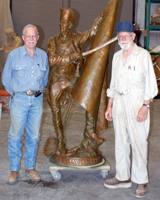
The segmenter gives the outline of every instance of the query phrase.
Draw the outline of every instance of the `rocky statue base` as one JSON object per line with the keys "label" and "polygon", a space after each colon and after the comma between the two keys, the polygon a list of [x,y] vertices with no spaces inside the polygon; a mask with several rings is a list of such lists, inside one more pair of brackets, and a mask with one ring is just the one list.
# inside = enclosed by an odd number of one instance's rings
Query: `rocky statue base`
{"label": "rocky statue base", "polygon": [[57,164],[61,165],[74,166],[86,166],[93,165],[101,163],[103,159],[101,154],[100,153],[95,156],[93,157],[71,157],[63,155],[55,155],[55,154],[51,156],[50,161]]}

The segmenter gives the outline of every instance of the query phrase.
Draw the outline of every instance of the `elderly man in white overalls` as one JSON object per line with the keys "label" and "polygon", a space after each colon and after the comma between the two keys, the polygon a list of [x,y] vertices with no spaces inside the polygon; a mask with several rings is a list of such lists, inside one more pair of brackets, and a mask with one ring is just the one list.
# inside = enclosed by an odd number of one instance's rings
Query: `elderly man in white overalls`
{"label": "elderly man in white overalls", "polygon": [[[107,109],[105,113],[105,116],[108,121],[113,121],[115,136],[115,147],[116,169],[116,174],[114,178],[106,180],[104,184],[105,187],[113,189],[118,188],[128,188],[132,186],[132,182],[138,183],[135,196],[140,198],[146,195],[148,179],[147,164],[147,152],[148,144],[147,140],[149,132],[150,120],[150,114],[149,110],[151,101],[158,93],[156,79],[150,55],[148,51],[138,46],[133,42],[135,38],[134,27],[131,22],[124,21],[117,24],[117,32],[118,42],[121,50],[114,54],[112,65],[112,74],[110,87],[107,91],[107,95],[109,98]],[[132,167],[130,173],[130,144],[132,151]]]}

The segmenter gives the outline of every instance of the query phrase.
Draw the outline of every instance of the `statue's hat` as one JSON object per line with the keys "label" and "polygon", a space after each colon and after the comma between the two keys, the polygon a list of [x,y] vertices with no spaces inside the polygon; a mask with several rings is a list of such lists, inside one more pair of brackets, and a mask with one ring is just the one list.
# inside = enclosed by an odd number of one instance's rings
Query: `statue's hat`
{"label": "statue's hat", "polygon": [[61,13],[60,15],[60,19],[62,19],[70,21],[72,23],[73,23],[74,15],[74,13],[71,9],[67,8],[62,8],[64,9],[60,9]]}

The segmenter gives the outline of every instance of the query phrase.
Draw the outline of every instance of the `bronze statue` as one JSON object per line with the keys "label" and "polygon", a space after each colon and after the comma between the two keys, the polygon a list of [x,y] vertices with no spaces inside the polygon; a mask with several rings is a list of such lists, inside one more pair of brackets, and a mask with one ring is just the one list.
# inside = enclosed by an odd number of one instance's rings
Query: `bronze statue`
{"label": "bronze statue", "polygon": [[23,45],[23,41],[22,41],[21,37],[17,36],[16,32],[12,29],[10,28],[9,28],[5,30],[5,33],[9,41],[3,44],[4,46],[5,47],[0,49],[1,51],[4,50],[4,64],[6,60],[9,53],[13,50]]}
{"label": "bronze statue", "polygon": [[[96,111],[96,118],[93,114],[91,110],[86,107],[81,98],[88,98],[87,93],[91,93],[95,93],[94,86],[96,82],[92,84],[93,88],[88,88],[88,92],[82,96],[83,92],[81,89],[83,88],[82,83],[86,83],[85,78],[81,78],[81,75],[84,77],[86,66],[83,67],[84,60],[82,56],[81,49],[82,47],[93,39],[101,23],[103,23],[108,28],[106,23],[108,19],[110,26],[112,27],[110,31],[105,28],[107,32],[104,42],[110,39],[112,33],[115,16],[117,5],[118,0],[109,0],[108,8],[103,11],[95,20],[91,28],[83,33],[79,34],[72,33],[70,29],[73,25],[74,14],[72,10],[68,8],[61,9],[60,22],[60,33],[56,36],[53,37],[48,40],[48,55],[50,66],[49,87],[48,98],[48,102],[51,108],[53,119],[54,128],[57,135],[57,139],[50,138],[56,147],[55,152],[50,152],[53,160],[65,164],[74,164],[74,160],[71,159],[74,157],[81,158],[93,158],[91,162],[80,162],[80,165],[84,165],[93,164],[101,162],[102,158],[98,151],[98,145],[102,143],[103,139],[99,137],[96,131],[97,129],[99,133],[106,129],[106,120],[105,120],[103,128],[98,130],[96,127],[97,115],[99,111],[97,109],[97,105],[99,108],[101,94],[103,85],[103,81],[105,77],[106,66],[107,62],[105,60],[104,66],[102,82],[99,80],[101,86],[98,93],[99,96],[97,102]],[[68,113],[74,99],[80,103],[86,110],[86,125],[84,131],[84,138],[80,145],[71,149],[67,150],[66,147],[63,133]],[[67,109],[62,118],[61,114],[61,106],[65,104]],[[92,77],[88,74],[87,75],[87,80]],[[44,152],[46,152],[47,146],[47,141],[45,149],[44,147]],[[109,47],[102,48],[109,51]],[[103,99],[103,104],[107,104],[106,103]],[[105,113],[100,111],[101,115]],[[109,13],[110,8],[112,14]],[[104,57],[108,57],[108,53]],[[92,69],[94,72],[94,68],[92,65]],[[90,98],[94,99],[94,95]],[[82,70],[82,73],[79,78],[79,76]],[[100,37],[99,39],[103,41]],[[95,74],[91,76],[95,76],[96,72]],[[103,105],[102,107],[107,107]],[[104,120],[104,116],[102,117]],[[106,93],[105,98],[106,100]],[[93,101],[95,100],[88,100]]]}

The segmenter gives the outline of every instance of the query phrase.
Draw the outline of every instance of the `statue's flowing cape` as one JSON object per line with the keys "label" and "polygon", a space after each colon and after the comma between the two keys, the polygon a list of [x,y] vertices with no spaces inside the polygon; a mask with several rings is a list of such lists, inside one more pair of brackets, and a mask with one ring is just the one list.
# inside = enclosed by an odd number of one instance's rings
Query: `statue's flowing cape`
{"label": "statue's flowing cape", "polygon": [[[105,114],[107,103],[106,91],[107,87],[107,63],[109,54],[109,50],[110,46],[109,45],[105,47],[88,56],[84,66],[81,73],[80,77],[75,84],[72,91],[72,95],[75,101],[77,102],[92,115],[95,121],[95,132],[99,134],[100,133],[106,130],[107,126],[107,122],[105,118]],[[91,49],[93,49],[100,45],[101,45],[111,39],[112,36],[114,23],[118,4],[118,0],[110,0],[106,8],[104,9],[103,18],[94,40],[92,44]]]}

